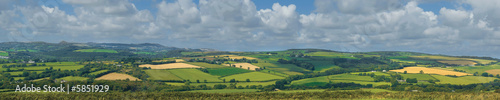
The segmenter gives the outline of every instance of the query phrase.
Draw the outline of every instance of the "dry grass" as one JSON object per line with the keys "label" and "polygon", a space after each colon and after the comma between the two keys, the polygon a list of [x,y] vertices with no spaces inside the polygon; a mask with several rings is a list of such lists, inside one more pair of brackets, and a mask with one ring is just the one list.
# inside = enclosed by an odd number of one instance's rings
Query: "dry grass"
{"label": "dry grass", "polygon": [[153,65],[147,64],[143,65],[139,65],[139,67],[151,67],[151,69],[169,69],[184,68],[201,68],[200,66],[190,65],[192,64],[180,63],[171,63],[169,64]]}
{"label": "dry grass", "polygon": [[[253,65],[249,63],[235,63],[235,64],[231,64],[231,66],[232,68],[232,65],[235,65],[236,68],[240,68],[240,67],[241,65],[242,67],[241,66],[242,69],[246,69],[255,70],[255,68],[260,68],[260,67]],[[229,66],[229,64],[226,64],[226,66]]]}
{"label": "dry grass", "polygon": [[[219,55],[217,56],[226,58],[237,59],[243,59],[244,58],[252,60],[253,59],[258,59],[256,58],[244,56],[230,55]],[[212,57],[214,56],[210,56],[208,57]]]}
{"label": "dry grass", "polygon": [[494,75],[500,74],[500,69],[494,69],[490,70],[484,71],[491,74]]}
{"label": "dry grass", "polygon": [[420,73],[421,69],[425,74],[430,74],[447,75],[451,75],[462,76],[471,75],[471,74],[459,72],[445,70],[439,69],[430,68],[420,67],[405,67],[404,69],[394,70],[389,70],[395,72],[399,72],[404,73],[402,72],[407,71],[407,73]]}
{"label": "dry grass", "polygon": [[449,64],[462,65],[473,65],[478,64],[472,61],[465,60],[461,60],[449,61],[442,60],[437,62]]}
{"label": "dry grass", "polygon": [[129,79],[131,81],[142,81],[142,80],[126,74],[116,73],[110,73],[108,74],[107,74],[95,79],[96,80],[124,80]]}

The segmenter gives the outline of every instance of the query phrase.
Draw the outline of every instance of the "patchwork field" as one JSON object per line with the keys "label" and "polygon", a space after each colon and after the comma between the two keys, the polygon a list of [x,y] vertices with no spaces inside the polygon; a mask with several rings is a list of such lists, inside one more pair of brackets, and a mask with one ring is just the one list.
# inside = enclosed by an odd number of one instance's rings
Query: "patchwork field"
{"label": "patchwork field", "polygon": [[297,65],[289,64],[285,64],[273,63],[269,63],[269,60],[268,62],[267,60],[268,63],[262,63],[260,60],[259,63],[252,63],[257,66],[266,67],[266,69],[272,70],[276,71],[281,72],[288,75],[300,75],[304,74],[299,72],[309,72],[309,70],[299,67],[295,66]]}
{"label": "patchwork field", "polygon": [[0,51],[0,56],[9,56],[9,54],[8,53],[4,51]]}
{"label": "patchwork field", "polygon": [[405,67],[404,69],[392,70],[389,71],[404,73],[402,72],[407,71],[407,73],[420,73],[420,71],[422,71],[426,74],[430,74],[447,75],[451,75],[462,76],[471,75],[471,74],[460,72],[451,71],[447,70],[433,68],[417,67]]}
{"label": "patchwork field", "polygon": [[[230,55],[219,55],[217,56],[226,58],[235,59],[243,59],[244,58],[252,60],[252,59],[256,59],[258,58],[244,56]],[[214,57],[212,56],[206,56],[209,57]]]}
{"label": "patchwork field", "polygon": [[229,66],[225,66],[216,64],[210,64],[202,62],[185,62],[188,64],[199,66],[207,68],[226,68]]}
{"label": "patchwork field", "polygon": [[[218,76],[214,76],[207,73],[205,73],[197,69],[170,69],[172,70],[167,70],[171,73],[175,75],[184,80],[190,80],[192,82],[196,82],[196,80],[200,80],[198,81],[203,82],[205,80],[207,80],[209,82],[222,82],[222,80],[218,79]],[[225,80],[228,81],[230,80]]]}
{"label": "patchwork field", "polygon": [[147,79],[154,80],[161,80],[165,81],[170,80],[176,80],[181,81],[182,79],[173,74],[167,70],[145,70],[145,71],[149,76],[149,78]]}
{"label": "patchwork field", "polygon": [[209,93],[241,93],[252,92],[256,92],[259,90],[255,89],[219,89],[217,90],[200,90],[186,91],[189,92],[194,92]]}
{"label": "patchwork field", "polygon": [[141,80],[132,76],[126,74],[116,73],[110,73],[108,74],[107,74],[95,79],[96,80],[124,80],[129,79],[130,81],[134,81],[138,80],[136,81],[141,81]]}
{"label": "patchwork field", "polygon": [[427,80],[425,81],[432,79],[432,80],[436,80],[437,79],[428,74],[400,74],[404,79],[411,78],[417,78],[417,80]]}
{"label": "patchwork field", "polygon": [[352,82],[365,85],[370,84],[374,85],[372,86],[386,85],[390,85],[390,83],[386,82],[373,82],[373,78],[372,78],[369,76],[361,76],[350,74],[340,74],[338,75],[324,76],[312,78],[303,79],[294,81],[292,81],[291,85],[298,85],[317,86],[321,86],[326,84],[330,82],[335,83],[344,82],[344,83],[348,82],[348,83]]}
{"label": "patchwork field", "polygon": [[494,75],[500,74],[500,69],[494,69],[490,70],[484,71],[491,74]]}
{"label": "patchwork field", "polygon": [[223,77],[220,79],[226,79],[226,81],[229,81],[231,79],[235,79],[241,82],[242,81],[246,81],[246,79],[250,79],[251,83],[253,81],[266,81],[278,79],[283,79],[284,77],[274,75],[266,73],[258,72],[249,72],[247,73],[239,74]]}
{"label": "patchwork field", "polygon": [[[255,70],[256,68],[260,68],[260,67],[253,65],[249,63],[235,63],[235,64],[231,64],[231,66],[232,68],[232,65],[235,65],[235,68],[238,68],[250,70]],[[229,66],[229,64],[226,64],[226,66]]]}
{"label": "patchwork field", "polygon": [[72,76],[69,76],[65,77],[57,79],[58,80],[73,81],[83,81],[88,79],[90,79],[86,77]]}
{"label": "patchwork field", "polygon": [[117,51],[108,49],[79,49],[81,50],[76,50],[73,52],[97,52],[112,53],[119,53]]}
{"label": "patchwork field", "polygon": [[438,75],[431,75],[434,77],[439,80],[441,81],[435,83],[444,84],[454,84],[458,85],[462,84],[466,85],[467,84],[484,83],[490,82],[498,78],[490,77],[473,76],[467,76],[459,77],[455,78],[446,76]]}
{"label": "patchwork field", "polygon": [[493,60],[490,60],[479,59],[465,58],[460,58],[454,57],[438,56],[429,55],[427,56],[411,56],[409,57],[424,59],[428,59],[443,60],[469,60],[478,62],[482,64],[488,64],[492,62],[497,62]]}
{"label": "patchwork field", "polygon": [[169,69],[184,68],[201,68],[200,66],[190,65],[192,64],[180,63],[169,63],[169,64],[153,65],[148,64],[140,65],[138,66],[141,67],[151,67],[151,69]]}
{"label": "patchwork field", "polygon": [[464,60],[449,61],[444,60],[441,60],[437,62],[449,64],[462,65],[473,65],[478,64],[472,61]]}
{"label": "patchwork field", "polygon": [[251,72],[248,70],[237,68],[228,67],[226,68],[215,68],[207,69],[209,73],[209,74],[213,75],[222,76],[226,76],[236,74],[248,72]]}

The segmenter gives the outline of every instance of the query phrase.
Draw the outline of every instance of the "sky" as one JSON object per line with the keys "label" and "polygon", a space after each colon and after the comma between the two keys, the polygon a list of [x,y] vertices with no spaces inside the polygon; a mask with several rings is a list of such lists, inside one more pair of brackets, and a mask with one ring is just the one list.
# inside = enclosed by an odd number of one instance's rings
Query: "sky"
{"label": "sky", "polygon": [[0,42],[18,42],[41,41],[55,43],[62,41],[74,42],[123,43],[156,43],[168,46],[184,48],[211,48],[226,51],[269,51],[305,48],[313,48],[352,52],[383,51],[407,51],[460,56],[486,56],[500,58],[500,15],[500,0],[0,0]]}

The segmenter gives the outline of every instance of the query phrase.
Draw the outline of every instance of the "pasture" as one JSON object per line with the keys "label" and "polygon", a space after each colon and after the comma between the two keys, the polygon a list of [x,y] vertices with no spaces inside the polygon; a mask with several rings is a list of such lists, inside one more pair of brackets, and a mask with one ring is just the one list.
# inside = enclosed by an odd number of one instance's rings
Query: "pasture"
{"label": "pasture", "polygon": [[[190,80],[192,82],[196,82],[196,80],[200,80],[198,81],[203,82],[205,80],[207,80],[209,82],[222,82],[222,80],[218,79],[218,76],[214,76],[207,73],[205,73],[197,69],[172,69],[168,71],[175,75],[184,80]],[[227,80],[225,81],[230,81],[228,80]]]}
{"label": "pasture", "polygon": [[355,72],[350,74],[357,75],[360,73],[365,73],[370,74],[374,73],[376,75],[382,75],[389,76],[389,74],[381,72]]}
{"label": "pasture", "polygon": [[[455,69],[467,71],[465,72],[469,73],[473,73],[478,72],[480,74],[489,70],[493,70],[494,72],[494,69],[500,69],[500,65],[494,64],[493,65],[481,66],[462,66],[454,67],[446,68],[447,70],[451,70]],[[492,74],[495,75],[497,74]]]}
{"label": "pasture", "polygon": [[210,64],[202,62],[185,62],[188,64],[199,66],[207,68],[226,68],[229,66],[225,66],[216,64]]}
{"label": "pasture", "polygon": [[[253,65],[249,63],[234,63],[236,64],[231,64],[230,68],[231,67],[234,65],[235,65],[235,68],[238,68],[250,70],[255,70],[256,68],[260,68],[260,67]],[[229,66],[229,64],[226,64],[226,66]]]}
{"label": "pasture", "polygon": [[478,64],[472,61],[464,60],[446,61],[448,60],[441,60],[437,62],[448,64],[459,65],[465,66],[468,65],[473,65]]}
{"label": "pasture", "polygon": [[[14,72],[7,72],[5,73],[10,73],[12,75],[22,75],[23,73],[23,71],[18,71]],[[42,73],[44,71],[29,71],[29,73],[36,72],[38,74]]]}
{"label": "pasture", "polygon": [[404,69],[392,70],[389,71],[403,73],[405,71],[407,71],[407,73],[420,73],[420,71],[422,71],[426,74],[430,74],[447,75],[451,75],[462,76],[471,75],[471,74],[460,72],[458,72],[446,70],[434,68],[418,67],[405,67]]}
{"label": "pasture", "polygon": [[76,50],[73,52],[96,52],[111,53],[119,53],[115,50],[107,49],[79,49],[81,50]]}
{"label": "pasture", "polygon": [[110,71],[108,70],[99,70],[101,71],[97,71],[90,73],[88,74],[90,75],[96,75]]}
{"label": "pasture", "polygon": [[443,56],[441,56],[428,55],[426,56],[409,56],[413,58],[426,59],[442,60],[449,60],[447,61],[456,60],[468,60],[475,61],[482,64],[488,64],[492,62],[497,62],[493,60],[478,59],[466,58],[451,57]]}
{"label": "pasture", "polygon": [[[236,86],[242,86],[244,87],[253,85],[258,86],[260,85],[265,86],[275,84],[275,81],[263,82],[240,82],[242,81],[238,82],[237,81]],[[204,83],[201,81],[200,83],[196,83],[196,82],[190,84],[196,86],[200,85],[204,85],[202,84],[209,86],[213,87],[213,86],[217,84],[221,84],[229,86],[231,83],[228,82],[224,83]],[[167,83],[170,84],[181,86],[185,84],[183,83]],[[226,81],[228,81],[227,78]],[[232,84],[234,84],[233,82]]]}
{"label": "pasture", "polygon": [[68,76],[66,77],[65,77],[57,79],[55,80],[59,80],[72,81],[83,81],[88,79],[90,79],[86,77],[72,76]]}
{"label": "pasture", "polygon": [[251,72],[248,70],[246,70],[238,68],[226,67],[228,68],[215,68],[207,69],[209,73],[209,74],[214,75],[221,76],[225,76],[237,74],[242,73]]}
{"label": "pasture", "polygon": [[224,77],[220,78],[222,79],[226,79],[226,81],[230,81],[228,80],[233,79],[240,81],[240,82],[245,81],[247,80],[245,79],[250,79],[251,82],[256,81],[267,81],[279,79],[284,79],[284,77],[274,75],[266,73],[258,72],[249,72],[247,73],[238,74]]}
{"label": "pasture", "polygon": [[446,84],[463,85],[479,83],[485,83],[490,82],[498,78],[490,77],[473,76],[469,76],[457,77],[457,78],[445,76],[439,75],[431,75],[434,77],[439,80],[441,81],[435,83],[442,84]]}
{"label": "pasture", "polygon": [[341,68],[339,67],[334,65],[332,61],[321,61],[312,60],[308,61],[305,62],[308,62],[314,65],[315,70],[313,71],[318,72],[323,72],[327,70],[337,68]]}
{"label": "pasture", "polygon": [[425,80],[426,81],[432,79],[432,80],[436,80],[437,79],[428,74],[400,74],[404,79],[411,78],[417,78],[417,80]]}
{"label": "pasture", "polygon": [[139,67],[148,67],[148,68],[150,67],[152,69],[169,69],[184,68],[201,68],[200,66],[190,65],[192,64],[180,63],[169,63],[169,64],[153,65],[149,64],[139,65]]}
{"label": "pasture", "polygon": [[[56,70],[61,69],[61,71],[66,70],[75,70],[80,69],[84,67],[84,65],[76,65],[72,66],[53,66],[53,70],[54,69]],[[43,70],[47,69],[45,68],[50,69],[50,66],[37,66],[35,67],[22,67],[26,70],[34,70],[32,71],[39,70]]]}
{"label": "pasture", "polygon": [[186,91],[189,92],[193,92],[208,93],[243,93],[252,92],[256,92],[260,90],[256,89],[218,89],[216,90],[200,90]]}
{"label": "pasture", "polygon": [[181,81],[182,79],[173,74],[167,70],[144,70],[149,77],[148,79],[153,80],[161,80],[165,81],[170,80],[177,80]]}
{"label": "pasture", "polygon": [[374,86],[385,85],[390,85],[390,83],[388,82],[374,82],[374,79],[369,76],[363,76],[348,74],[340,74],[338,75],[333,75],[329,76],[329,78],[333,83],[337,83],[341,82],[348,83],[352,82],[364,85],[371,84]]}
{"label": "pasture", "polygon": [[9,56],[8,52],[2,51],[0,51],[0,56]]}
{"label": "pasture", "polygon": [[320,76],[322,77],[309,78],[298,80],[292,81],[291,85],[301,85],[314,86],[318,86],[325,85],[325,84],[330,82],[329,78],[327,77],[329,76]]}
{"label": "pasture", "polygon": [[[243,58],[251,60],[256,59],[258,58],[244,56],[232,55],[217,55],[217,56],[225,58],[236,59],[243,59]],[[209,57],[214,57],[212,56],[206,56]]]}
{"label": "pasture", "polygon": [[288,75],[300,75],[304,74],[300,72],[309,72],[309,70],[299,67],[295,66],[297,65],[290,64],[286,64],[272,63],[268,63],[271,61],[267,61],[267,63],[261,63],[264,61],[259,61],[259,63],[253,63],[254,65],[262,67],[267,67],[265,68],[271,70],[281,72]]}
{"label": "pasture", "polygon": [[141,79],[136,78],[130,75],[119,73],[111,73],[107,74],[95,79],[96,80],[124,80],[129,79],[131,81],[141,81]]}

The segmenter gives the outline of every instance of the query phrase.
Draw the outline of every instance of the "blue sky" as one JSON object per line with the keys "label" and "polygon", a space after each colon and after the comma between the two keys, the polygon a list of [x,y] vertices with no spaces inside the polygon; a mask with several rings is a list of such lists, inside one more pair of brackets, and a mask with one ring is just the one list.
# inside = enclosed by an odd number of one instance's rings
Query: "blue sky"
{"label": "blue sky", "polygon": [[34,0],[0,0],[0,36],[0,42],[20,41],[24,42],[35,41],[42,41],[56,43],[60,41],[78,42],[157,43],[168,46],[194,48],[211,48],[230,51],[257,51],[284,50],[292,48],[315,48],[354,52],[365,51],[409,51],[439,54],[489,56],[500,57],[496,52],[500,49],[500,21],[499,0],[493,0],[353,0],[212,0],[68,0],[50,0],[46,2]]}

